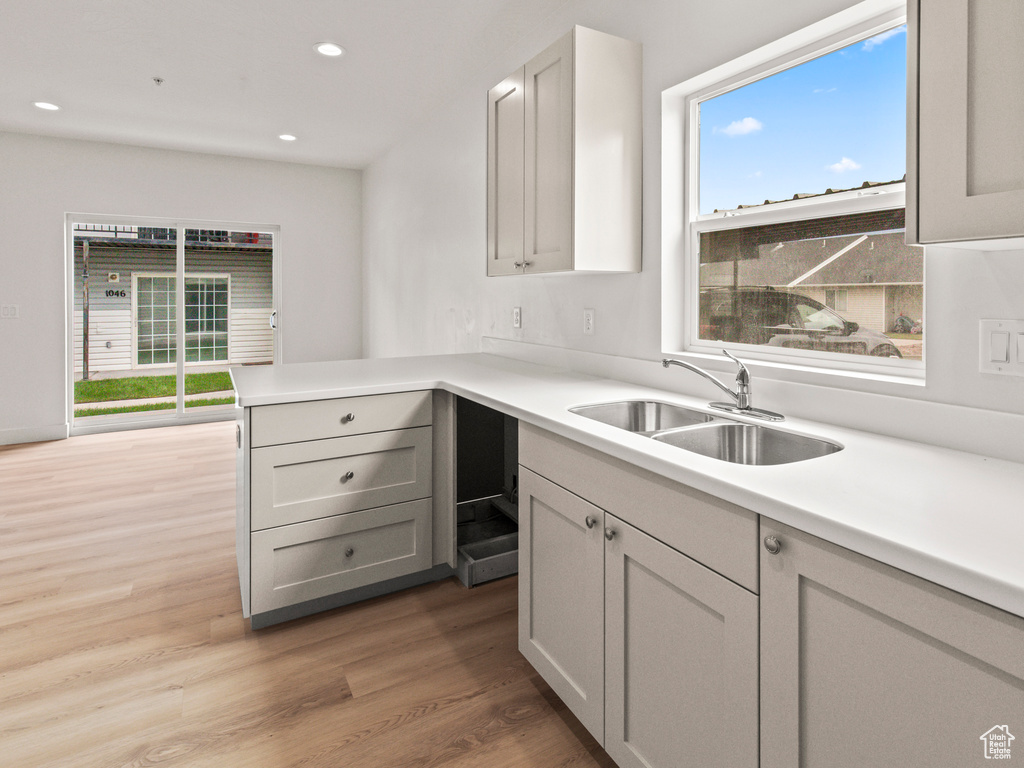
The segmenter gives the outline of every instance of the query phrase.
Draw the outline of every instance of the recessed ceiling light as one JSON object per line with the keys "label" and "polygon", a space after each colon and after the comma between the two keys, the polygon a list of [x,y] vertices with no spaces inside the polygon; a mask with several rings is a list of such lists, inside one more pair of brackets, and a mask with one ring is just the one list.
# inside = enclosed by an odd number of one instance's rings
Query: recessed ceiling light
{"label": "recessed ceiling light", "polygon": [[279,139],[289,142],[294,141],[298,138],[294,135],[288,134],[279,134]]}
{"label": "recessed ceiling light", "polygon": [[34,106],[41,109],[50,111],[54,111],[61,110],[59,106],[55,104],[47,102],[38,101],[34,102]]}
{"label": "recessed ceiling light", "polygon": [[330,42],[321,42],[315,45],[315,50],[322,55],[330,57],[337,57],[343,55],[345,51],[340,45]]}

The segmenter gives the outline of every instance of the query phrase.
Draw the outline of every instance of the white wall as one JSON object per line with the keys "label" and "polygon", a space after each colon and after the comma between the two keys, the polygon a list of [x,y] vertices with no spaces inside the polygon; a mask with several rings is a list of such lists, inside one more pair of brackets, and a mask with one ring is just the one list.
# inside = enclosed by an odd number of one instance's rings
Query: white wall
{"label": "white wall", "polygon": [[66,212],[201,219],[279,225],[282,271],[280,334],[285,363],[359,357],[362,351],[361,238],[361,172],[329,168],[42,137],[0,132],[0,303],[20,305],[20,319],[0,321],[0,444],[62,435],[66,424],[66,328],[64,222]]}
{"label": "white wall", "polygon": [[[439,107],[427,122],[367,169],[364,176],[365,320],[364,351],[369,357],[479,350],[482,336],[531,342],[572,350],[651,360],[660,358],[661,248],[660,193],[661,91],[853,4],[852,0],[793,0],[769,5],[758,0],[647,0],[642,3],[572,1],[496,56],[491,68],[467,75],[455,98]],[[644,267],[640,275],[485,278],[486,90],[570,28],[574,22],[642,42],[644,49]],[[982,318],[1024,318],[1024,253],[985,254],[933,248],[926,258],[928,365],[926,386],[851,383],[826,377],[813,383],[817,387],[858,389],[898,399],[909,406],[918,400],[1024,414],[1024,379],[978,373],[978,320]],[[837,400],[831,390],[822,401],[843,403],[847,423],[889,432],[893,409],[862,408],[856,397]],[[675,376],[679,390],[711,395],[697,377]],[[596,335],[582,336],[582,308],[596,308]],[[512,329],[511,307],[522,306],[523,329]],[[805,389],[785,399],[797,416]],[[757,367],[754,378],[789,375]]]}

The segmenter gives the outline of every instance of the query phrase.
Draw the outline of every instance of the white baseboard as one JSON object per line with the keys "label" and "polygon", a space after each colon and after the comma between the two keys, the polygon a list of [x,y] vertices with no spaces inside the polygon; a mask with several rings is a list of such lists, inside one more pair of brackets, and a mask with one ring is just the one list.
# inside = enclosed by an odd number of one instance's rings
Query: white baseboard
{"label": "white baseboard", "polygon": [[0,430],[0,445],[8,445],[66,439],[68,435],[68,424],[58,424],[41,427],[35,427]]}

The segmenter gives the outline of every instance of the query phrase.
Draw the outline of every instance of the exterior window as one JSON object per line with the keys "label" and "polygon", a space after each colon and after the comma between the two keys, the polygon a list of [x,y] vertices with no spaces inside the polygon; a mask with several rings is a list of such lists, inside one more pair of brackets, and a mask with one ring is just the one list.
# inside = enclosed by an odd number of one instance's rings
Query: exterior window
{"label": "exterior window", "polygon": [[843,312],[847,311],[848,291],[841,289],[825,289],[825,303],[830,309]]}
{"label": "exterior window", "polygon": [[728,65],[693,81],[681,111],[688,167],[683,192],[684,302],[688,316],[675,320],[689,330],[682,336],[683,350],[699,352],[748,345],[747,356],[784,359],[788,363],[885,372],[922,370],[923,333],[894,333],[899,317],[912,317],[919,331],[923,326],[924,267],[923,248],[905,245],[906,28],[903,8],[895,4],[880,14],[878,3],[844,28],[818,26],[795,35],[801,44],[780,57],[777,45],[760,66],[730,69]]}

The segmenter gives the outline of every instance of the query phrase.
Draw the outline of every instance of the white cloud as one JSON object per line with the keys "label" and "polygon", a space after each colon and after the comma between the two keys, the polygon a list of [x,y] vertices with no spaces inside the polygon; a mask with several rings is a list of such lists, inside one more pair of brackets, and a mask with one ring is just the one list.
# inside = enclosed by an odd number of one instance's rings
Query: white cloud
{"label": "white cloud", "polygon": [[900,34],[906,34],[907,28],[904,24],[903,26],[887,30],[864,41],[862,50],[869,52],[889,39]]}
{"label": "white cloud", "polygon": [[826,166],[826,170],[827,170],[837,173],[842,173],[847,171],[860,169],[862,165],[849,158],[844,156],[839,162]]}
{"label": "white cloud", "polygon": [[741,120],[735,121],[731,123],[720,131],[730,136],[734,136],[745,135],[762,129],[763,125],[760,121],[752,117],[746,117]]}

